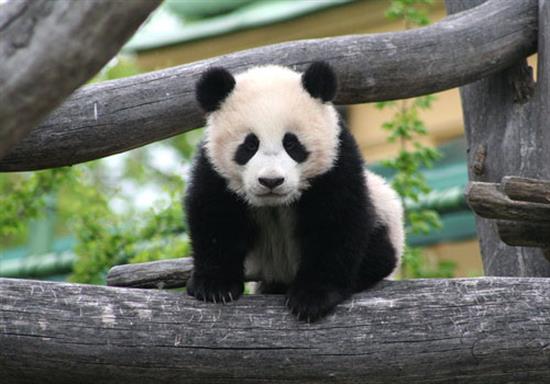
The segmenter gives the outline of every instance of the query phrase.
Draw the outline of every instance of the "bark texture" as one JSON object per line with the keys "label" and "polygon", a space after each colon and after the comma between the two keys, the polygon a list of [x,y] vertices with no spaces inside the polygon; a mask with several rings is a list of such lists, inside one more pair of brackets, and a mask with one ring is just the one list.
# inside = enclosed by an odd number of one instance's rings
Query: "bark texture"
{"label": "bark texture", "polygon": [[[235,73],[258,64],[282,64],[301,70],[314,60],[324,60],[330,63],[339,75],[340,87],[336,99],[337,104],[351,104],[379,100],[406,98],[442,90],[465,84],[501,70],[536,51],[537,21],[537,0],[491,0],[485,4],[427,27],[404,32],[347,36],[322,39],[297,41],[262,47],[138,76],[85,87],[77,92],[55,111],[6,157],[0,161],[0,171],[33,170],[75,164],[121,152],[200,127],[204,124],[203,116],[194,98],[194,85],[201,73],[210,66],[224,66]],[[127,4],[135,2],[120,1],[113,4]],[[526,87],[518,86],[524,95]]]}
{"label": "bark texture", "polygon": [[384,282],[338,306],[334,314],[319,322],[310,325],[299,322],[285,309],[282,296],[248,296],[228,305],[205,304],[189,298],[180,292],[117,288],[22,280],[0,279],[0,368],[3,384],[22,383],[204,383],[394,383],[467,383],[471,384],[522,383],[545,383],[550,381],[550,295],[550,280],[542,278],[482,278],[478,279],[425,280]]}
{"label": "bark texture", "polygon": [[[540,0],[538,4],[539,21],[538,36],[538,82],[534,84],[531,70],[527,65],[526,60],[519,60],[506,69],[469,85],[461,87],[461,93],[465,124],[466,135],[469,147],[469,176],[471,181],[498,183],[505,176],[511,175],[550,180],[550,129],[548,129],[548,117],[550,113],[550,51],[550,4],[548,0]],[[550,263],[544,258],[542,250],[534,248],[512,247],[505,244],[499,237],[496,222],[485,218],[477,217],[477,231],[479,235],[485,274],[500,276],[550,276]],[[447,8],[450,13],[460,12],[480,4],[482,0],[446,0]]]}
{"label": "bark texture", "polygon": [[[9,2],[0,8],[0,158],[12,150],[14,145],[22,138],[78,87],[100,70],[115,54],[161,0],[111,1],[107,0],[65,1],[37,0],[19,0]],[[44,143],[57,141],[58,137],[52,131],[43,136]],[[74,153],[78,149],[66,148],[67,154]]]}
{"label": "bark texture", "polygon": [[119,265],[111,268],[107,275],[107,285],[112,286],[136,288],[173,288],[185,286],[187,281],[190,277],[193,266],[193,259],[190,257],[178,259],[132,264]]}

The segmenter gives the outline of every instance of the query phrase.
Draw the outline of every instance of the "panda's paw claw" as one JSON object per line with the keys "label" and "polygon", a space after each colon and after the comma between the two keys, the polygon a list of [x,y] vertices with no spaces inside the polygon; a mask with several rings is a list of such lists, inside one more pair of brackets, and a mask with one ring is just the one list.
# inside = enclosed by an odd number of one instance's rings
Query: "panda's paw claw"
{"label": "panda's paw claw", "polygon": [[341,290],[323,287],[292,287],[288,293],[285,304],[296,317],[300,321],[305,321],[311,323],[321,319],[334,309],[336,305],[340,303],[346,299],[348,295]]}
{"label": "panda's paw claw", "polygon": [[242,294],[244,290],[244,282],[240,279],[230,280],[207,277],[193,274],[187,283],[187,293],[192,296],[201,301],[226,304],[226,303],[237,300]]}

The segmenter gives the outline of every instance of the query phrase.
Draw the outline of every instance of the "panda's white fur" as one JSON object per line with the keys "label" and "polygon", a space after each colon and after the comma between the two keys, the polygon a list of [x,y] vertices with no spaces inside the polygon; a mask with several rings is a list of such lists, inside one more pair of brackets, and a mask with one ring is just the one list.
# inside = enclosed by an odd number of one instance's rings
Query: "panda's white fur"
{"label": "panda's white fur", "polygon": [[[235,76],[237,85],[231,94],[224,100],[220,110],[212,113],[207,117],[206,146],[207,153],[216,170],[229,181],[229,187],[253,205],[257,206],[287,204],[297,200],[302,192],[308,185],[308,179],[325,172],[332,167],[337,155],[339,127],[337,112],[331,104],[320,103],[311,97],[301,85],[301,75],[291,69],[279,66],[270,65],[261,67],[256,67]],[[291,159],[282,146],[283,135],[289,131],[297,134],[310,153],[310,160],[300,164]],[[249,132],[255,133],[261,142],[258,153],[244,166],[238,166],[233,159],[235,150]],[[257,181],[259,177],[284,177],[286,182],[275,190],[282,196],[259,197],[269,191]]]}
{"label": "panda's white fur", "polygon": [[[381,225],[386,225],[391,243],[395,248],[398,261],[397,266],[400,266],[405,243],[405,234],[403,224],[404,217],[404,212],[401,199],[394,189],[390,187],[382,177],[368,170],[365,170],[365,175],[367,187],[370,193],[370,198],[372,199],[378,219]],[[391,276],[393,277],[398,270],[397,268]]]}

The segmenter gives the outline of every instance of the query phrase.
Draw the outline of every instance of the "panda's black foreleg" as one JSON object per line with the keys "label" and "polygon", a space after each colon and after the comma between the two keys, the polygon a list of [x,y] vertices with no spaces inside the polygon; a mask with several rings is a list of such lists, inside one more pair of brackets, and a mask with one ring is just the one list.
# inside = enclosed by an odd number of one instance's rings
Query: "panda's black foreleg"
{"label": "panda's black foreleg", "polygon": [[337,305],[349,297],[353,291],[353,283],[358,267],[359,261],[355,254],[345,247],[331,244],[324,239],[321,233],[316,241],[310,239],[310,244],[304,244],[302,254],[302,262],[297,275],[287,294],[287,307],[301,320],[312,322],[324,317]]}
{"label": "panda's black foreleg", "polygon": [[[337,305],[349,297],[353,291],[354,281],[359,269],[362,255],[366,249],[366,235],[370,224],[364,210],[358,209],[349,204],[325,203],[331,196],[321,195],[319,199],[319,204],[310,204],[306,199],[299,212],[299,236],[301,244],[301,263],[296,277],[287,294],[287,304],[290,309],[299,319],[312,322],[326,315]],[[351,205],[355,200],[362,201],[351,196]]]}
{"label": "panda's black foreleg", "polygon": [[226,302],[238,299],[244,291],[244,258],[252,238],[252,228],[245,203],[228,190],[221,176],[215,173],[205,156],[202,150],[195,165],[191,183],[187,192],[185,202],[188,227],[192,241],[192,253],[194,261],[194,269],[191,277],[187,284],[187,290],[188,294],[200,300],[212,302]]}
{"label": "panda's black foreleg", "polygon": [[374,228],[375,222],[375,209],[365,187],[363,162],[358,148],[353,138],[347,129],[343,128],[340,134],[340,146],[336,164],[331,170],[311,181],[311,187],[304,192],[297,206],[297,236],[300,240],[301,252],[300,266],[296,277],[287,294],[287,302],[289,307],[300,319],[314,321],[326,315],[338,304],[346,299],[352,294],[362,260],[368,251],[368,239]]}
{"label": "panda's black foreleg", "polygon": [[387,226],[378,226],[373,231],[369,240],[367,252],[360,265],[359,271],[354,286],[354,291],[359,292],[371,287],[375,284],[391,274],[396,267],[397,261],[397,253],[389,237]]}

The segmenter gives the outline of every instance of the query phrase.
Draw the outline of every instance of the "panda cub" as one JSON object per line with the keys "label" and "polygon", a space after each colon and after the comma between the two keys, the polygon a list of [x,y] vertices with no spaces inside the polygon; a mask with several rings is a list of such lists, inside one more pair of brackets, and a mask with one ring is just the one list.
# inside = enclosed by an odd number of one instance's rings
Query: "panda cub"
{"label": "panda cub", "polygon": [[245,279],[258,280],[260,293],[286,294],[286,306],[300,319],[311,322],[324,316],[353,293],[366,289],[391,274],[398,264],[404,247],[403,214],[399,197],[380,177],[366,170],[358,146],[331,103],[337,88],[336,76],[330,66],[323,62],[315,62],[303,73],[275,65],[255,67],[234,76],[223,68],[211,68],[204,73],[196,85],[196,99],[207,114],[205,139],[199,146],[185,200],[186,211],[194,261],[194,270],[186,290],[199,300],[222,303],[238,299],[242,293]]}

